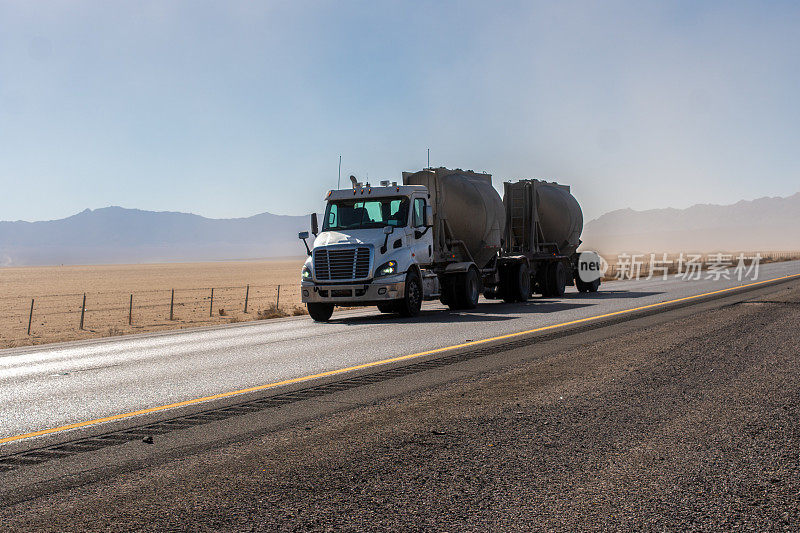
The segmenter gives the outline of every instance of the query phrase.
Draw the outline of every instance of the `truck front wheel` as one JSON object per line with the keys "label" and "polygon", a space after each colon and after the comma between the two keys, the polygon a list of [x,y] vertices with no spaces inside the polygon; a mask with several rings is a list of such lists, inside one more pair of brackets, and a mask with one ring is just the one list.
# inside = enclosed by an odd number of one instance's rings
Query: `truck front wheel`
{"label": "truck front wheel", "polygon": [[313,303],[309,302],[307,305],[308,312],[312,319],[319,322],[327,322],[331,317],[333,312],[334,306],[333,304],[319,303]]}
{"label": "truck front wheel", "polygon": [[405,295],[403,299],[397,302],[397,312],[404,317],[412,317],[420,314],[423,296],[422,285],[419,277],[413,270],[407,274],[405,285]]}

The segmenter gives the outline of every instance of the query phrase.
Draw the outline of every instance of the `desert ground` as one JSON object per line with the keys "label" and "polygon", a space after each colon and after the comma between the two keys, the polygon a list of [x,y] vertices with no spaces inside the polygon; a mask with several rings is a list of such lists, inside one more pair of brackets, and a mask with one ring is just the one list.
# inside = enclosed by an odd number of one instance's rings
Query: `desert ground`
{"label": "desert ground", "polygon": [[[304,312],[300,306],[299,279],[303,258],[281,260],[125,265],[24,267],[0,269],[0,348],[208,325],[214,325]],[[86,296],[84,330],[80,329],[81,308],[84,292]],[[27,332],[32,298],[34,302],[30,336]],[[170,301],[174,289],[173,319],[170,321]],[[131,294],[134,298],[130,324],[128,323]],[[249,284],[248,313],[243,309]],[[214,291],[213,308],[210,308],[212,287]],[[276,307],[280,285],[279,313]]]}

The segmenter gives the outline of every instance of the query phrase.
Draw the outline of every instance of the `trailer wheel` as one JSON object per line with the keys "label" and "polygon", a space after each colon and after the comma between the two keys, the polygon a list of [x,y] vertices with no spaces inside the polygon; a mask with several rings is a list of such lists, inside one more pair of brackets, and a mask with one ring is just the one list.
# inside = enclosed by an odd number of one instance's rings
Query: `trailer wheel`
{"label": "trailer wheel", "polygon": [[589,284],[580,279],[576,274],[575,280],[575,284],[576,288],[579,292],[589,292]]}
{"label": "trailer wheel", "polygon": [[404,298],[396,303],[396,310],[402,317],[412,317],[420,314],[423,296],[422,285],[419,277],[414,271],[410,271],[407,275],[405,285],[405,294]]}
{"label": "trailer wheel", "polygon": [[503,301],[507,303],[515,302],[516,287],[515,270],[514,265],[504,265],[499,269],[500,287],[499,294]]}
{"label": "trailer wheel", "polygon": [[530,271],[526,263],[521,263],[518,265],[513,265],[509,270],[507,278],[508,284],[504,299],[507,302],[526,302],[530,295],[531,290],[530,283]]}
{"label": "trailer wheel", "polygon": [[547,263],[542,266],[538,284],[541,290],[542,296],[546,298],[553,296],[552,291],[553,284],[552,279],[552,274],[551,267],[554,265],[551,263]]}
{"label": "trailer wheel", "polygon": [[587,291],[593,293],[598,291],[599,288],[602,280],[598,279],[590,283]]}
{"label": "trailer wheel", "polygon": [[546,279],[546,289],[547,293],[543,296],[550,297],[561,297],[564,295],[566,287],[566,270],[563,263],[559,261],[560,262],[554,262],[548,265]]}
{"label": "trailer wheel", "polygon": [[308,313],[314,321],[321,322],[327,322],[331,317],[333,312],[334,306],[333,304],[319,303],[313,303],[309,302],[307,305]]}
{"label": "trailer wheel", "polygon": [[484,289],[483,294],[486,299],[496,299],[499,297],[498,294],[498,287],[488,287]]}
{"label": "trailer wheel", "polygon": [[540,265],[537,269],[535,276],[535,282],[532,288],[532,292],[540,294],[544,297],[548,297],[548,287],[547,283],[548,275],[547,276],[548,268],[548,264]]}
{"label": "trailer wheel", "polygon": [[599,288],[600,284],[600,279],[595,280],[591,282],[586,282],[577,277],[576,277],[575,281],[577,289],[581,292],[597,292]]}

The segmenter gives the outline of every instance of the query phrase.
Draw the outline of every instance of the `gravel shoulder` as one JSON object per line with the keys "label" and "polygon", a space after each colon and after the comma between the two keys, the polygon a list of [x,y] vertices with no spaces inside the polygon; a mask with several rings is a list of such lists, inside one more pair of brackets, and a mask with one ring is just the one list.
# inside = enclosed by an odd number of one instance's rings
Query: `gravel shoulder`
{"label": "gravel shoulder", "polygon": [[208,451],[0,510],[1,529],[72,530],[400,530],[597,530],[604,529],[797,530],[800,524],[800,289],[797,283],[753,300],[626,333],[489,374],[466,376],[441,387],[351,410],[234,445]]}

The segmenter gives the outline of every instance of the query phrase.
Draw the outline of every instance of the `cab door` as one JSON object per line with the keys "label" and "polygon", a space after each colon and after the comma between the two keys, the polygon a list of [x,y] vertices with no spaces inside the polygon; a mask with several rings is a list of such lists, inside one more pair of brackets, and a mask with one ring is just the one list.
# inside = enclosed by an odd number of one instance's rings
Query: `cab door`
{"label": "cab door", "polygon": [[425,209],[428,204],[426,198],[422,196],[416,196],[412,198],[410,228],[409,243],[416,263],[422,265],[427,265],[432,262],[433,252],[432,245],[433,241],[432,232],[432,228],[426,228],[425,223]]}

